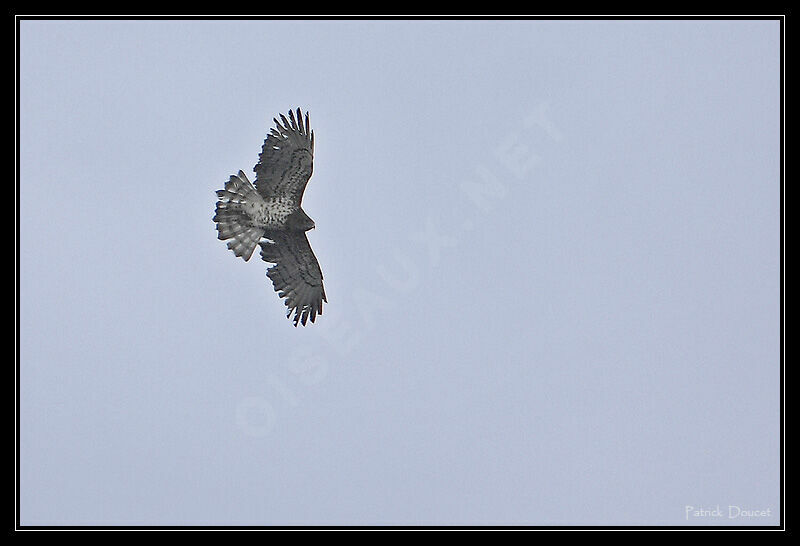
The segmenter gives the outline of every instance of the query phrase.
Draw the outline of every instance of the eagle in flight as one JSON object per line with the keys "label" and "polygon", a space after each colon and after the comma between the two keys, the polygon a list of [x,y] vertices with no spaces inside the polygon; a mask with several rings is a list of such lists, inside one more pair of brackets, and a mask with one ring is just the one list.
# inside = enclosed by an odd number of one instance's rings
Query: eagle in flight
{"label": "eagle in flight", "polygon": [[266,271],[280,297],[285,299],[288,319],[294,312],[293,323],[306,325],[308,318],[313,323],[317,315],[322,313],[323,301],[327,303],[320,266],[311,248],[305,232],[315,227],[315,223],[301,208],[303,194],[313,170],[314,134],[309,129],[308,111],[303,117],[299,107],[295,113],[289,110],[287,119],[282,113],[267,136],[255,168],[255,186],[249,181],[243,171],[231,176],[224,188],[216,192],[218,197],[214,219],[220,240],[229,240],[227,246],[238,257],[249,260],[257,244],[261,247],[261,257],[266,262],[275,264]]}

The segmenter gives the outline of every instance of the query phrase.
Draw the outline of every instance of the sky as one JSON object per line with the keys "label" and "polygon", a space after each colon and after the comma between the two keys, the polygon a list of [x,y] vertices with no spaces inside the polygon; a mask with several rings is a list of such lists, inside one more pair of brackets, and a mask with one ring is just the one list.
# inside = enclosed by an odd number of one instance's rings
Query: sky
{"label": "sky", "polygon": [[[22,20],[19,27],[19,503],[21,525],[778,525],[780,509],[780,86],[779,21],[401,20]],[[215,192],[239,168],[250,176],[274,117],[296,107],[308,110],[315,135],[314,171],[302,204],[317,226],[308,236],[322,268],[328,303],[314,325],[293,328],[257,254],[246,264],[215,237]]]}

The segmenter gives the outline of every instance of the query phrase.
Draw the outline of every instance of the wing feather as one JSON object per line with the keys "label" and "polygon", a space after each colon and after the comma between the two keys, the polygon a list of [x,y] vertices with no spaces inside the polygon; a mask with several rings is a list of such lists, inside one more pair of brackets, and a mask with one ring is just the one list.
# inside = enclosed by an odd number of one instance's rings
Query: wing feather
{"label": "wing feather", "polygon": [[318,262],[304,232],[296,231],[269,231],[265,235],[270,241],[261,241],[261,257],[266,262],[276,264],[266,271],[279,297],[284,298],[288,317],[294,313],[293,322],[296,327],[299,323],[305,326],[309,318],[313,324],[317,315],[321,315],[323,302],[327,302],[323,284],[323,276]]}
{"label": "wing feather", "polygon": [[305,128],[302,122],[302,111],[298,107],[296,113],[291,110],[288,111],[289,119],[283,114],[279,114],[280,120],[274,118],[275,127],[271,129],[264,142],[258,162],[254,168],[256,174],[255,187],[264,198],[281,197],[290,197],[296,205],[300,206],[305,188],[313,172],[313,135],[310,131],[310,125],[307,111],[305,115]]}

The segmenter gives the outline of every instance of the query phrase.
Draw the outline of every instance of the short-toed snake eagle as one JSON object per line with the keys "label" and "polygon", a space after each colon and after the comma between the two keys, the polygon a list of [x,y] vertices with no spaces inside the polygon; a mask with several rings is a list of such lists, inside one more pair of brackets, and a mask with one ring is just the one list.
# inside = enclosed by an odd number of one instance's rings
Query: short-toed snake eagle
{"label": "short-toed snake eagle", "polygon": [[230,178],[223,189],[216,192],[219,198],[213,220],[216,224],[219,240],[230,240],[226,245],[235,255],[248,261],[258,243],[261,247],[261,256],[264,261],[275,264],[266,271],[280,297],[285,299],[288,318],[294,313],[293,322],[305,325],[309,318],[313,324],[317,315],[322,313],[322,304],[327,301],[324,289],[322,272],[306,236],[305,232],[315,227],[314,221],[301,209],[303,194],[313,170],[314,132],[310,130],[308,112],[303,117],[299,107],[295,113],[289,110],[289,120],[282,113],[264,142],[258,163],[253,167],[256,174],[255,187],[241,170]]}

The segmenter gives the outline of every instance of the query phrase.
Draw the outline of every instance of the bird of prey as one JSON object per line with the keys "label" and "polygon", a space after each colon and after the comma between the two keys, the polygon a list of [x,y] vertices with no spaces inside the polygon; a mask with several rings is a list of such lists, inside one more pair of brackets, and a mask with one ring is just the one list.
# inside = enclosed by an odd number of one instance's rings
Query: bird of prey
{"label": "bird of prey", "polygon": [[305,326],[308,319],[313,323],[317,315],[322,313],[323,301],[327,303],[320,266],[311,248],[305,232],[315,227],[315,223],[301,208],[303,194],[313,170],[314,134],[310,130],[308,112],[303,117],[299,107],[295,113],[289,110],[287,119],[282,113],[264,141],[258,163],[254,166],[255,187],[241,170],[230,178],[223,189],[216,192],[218,197],[214,219],[220,240],[230,240],[226,245],[236,256],[248,261],[258,243],[261,248],[261,257],[266,262],[275,264],[266,271],[280,297],[285,299],[288,319],[294,313],[293,321],[295,328],[299,323]]}

